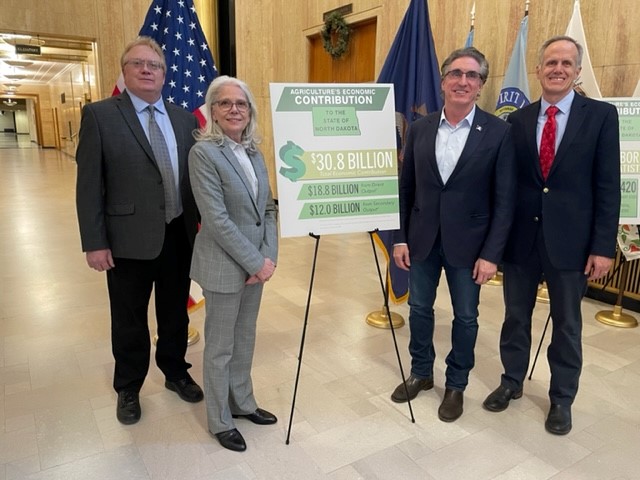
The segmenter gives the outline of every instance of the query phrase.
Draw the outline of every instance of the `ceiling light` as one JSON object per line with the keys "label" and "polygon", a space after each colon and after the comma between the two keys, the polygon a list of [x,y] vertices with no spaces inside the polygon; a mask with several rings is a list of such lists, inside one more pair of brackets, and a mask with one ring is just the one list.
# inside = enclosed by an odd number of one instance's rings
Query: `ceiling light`
{"label": "ceiling light", "polygon": [[4,104],[10,107],[16,106],[19,103],[10,99],[8,99],[3,101]]}
{"label": "ceiling light", "polygon": [[13,67],[25,68],[31,66],[35,62],[23,60],[4,60],[4,64],[5,63]]}
{"label": "ceiling light", "polygon": [[12,80],[22,80],[28,77],[26,76],[28,75],[20,74],[5,74],[4,76],[9,79]]}

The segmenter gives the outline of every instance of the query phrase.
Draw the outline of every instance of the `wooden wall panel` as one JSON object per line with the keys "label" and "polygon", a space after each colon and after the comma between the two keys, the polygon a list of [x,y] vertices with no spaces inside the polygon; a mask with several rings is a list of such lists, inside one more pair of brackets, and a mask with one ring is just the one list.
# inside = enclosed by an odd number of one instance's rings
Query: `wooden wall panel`
{"label": "wooden wall panel", "polygon": [[[319,33],[323,26],[322,13],[350,3],[354,12],[344,17],[350,23],[377,18],[375,78],[377,77],[408,6],[410,0],[310,0],[293,4],[282,0],[237,0],[236,5],[239,26],[248,26],[250,35],[239,34],[237,41],[238,49],[238,75],[245,78],[254,91],[264,92],[269,81],[307,82],[310,53],[310,38]],[[470,24],[470,11],[475,2],[476,8],[474,45],[486,55],[490,64],[490,76],[478,102],[482,108],[493,111],[524,11],[525,0],[427,0],[438,60],[442,62],[451,51],[464,45]],[[637,0],[581,0],[581,11],[592,62],[603,96],[629,96],[634,90],[640,71],[640,30],[633,27],[639,23],[640,17]],[[551,35],[564,34],[573,10],[573,0],[536,0],[530,2],[528,45],[526,59],[532,100],[540,96],[540,87],[535,75],[538,46]],[[257,38],[250,25],[271,28],[272,50],[267,49],[270,40]],[[270,110],[263,110],[262,124],[266,135],[270,135]],[[262,149],[268,162],[273,162],[270,139],[266,137]],[[263,17],[271,18],[270,25],[264,25]],[[268,106],[268,97],[261,100],[264,106]]]}
{"label": "wooden wall panel", "polygon": [[[322,14],[327,11],[351,3],[353,12],[345,17],[350,24],[375,19],[377,25],[374,77],[377,77],[410,0],[312,0],[292,2],[288,0],[236,0],[237,64],[238,76],[246,81],[255,93],[261,116],[260,122],[265,139],[263,148],[268,164],[273,163],[268,82],[307,82],[310,54],[309,38],[319,33],[323,25]],[[151,0],[65,0],[45,3],[41,0],[4,0],[0,31],[67,35],[96,40],[100,97],[108,96],[119,73],[119,57],[124,45],[138,33]],[[524,10],[525,0],[427,0],[438,60],[442,61],[450,51],[463,45],[469,28],[471,6],[476,3],[475,46],[485,53],[490,63],[491,73],[478,104],[488,110],[493,110]],[[602,93],[606,96],[623,96],[632,94],[640,74],[640,29],[636,28],[640,20],[640,11],[637,0],[581,0],[581,10],[591,58]],[[573,0],[535,0],[530,2],[527,62],[532,98],[538,98],[540,90],[535,74],[538,46],[549,36],[564,33],[573,9]],[[196,0],[197,9],[203,6],[201,21],[209,40],[216,0]]]}
{"label": "wooden wall panel", "polygon": [[309,81],[321,83],[328,82],[353,82],[362,83],[375,81],[374,70],[375,65],[376,23],[370,20],[359,24],[354,24],[350,35],[349,48],[345,54],[338,59],[333,59],[324,49],[322,35],[314,35],[309,39],[310,49]]}

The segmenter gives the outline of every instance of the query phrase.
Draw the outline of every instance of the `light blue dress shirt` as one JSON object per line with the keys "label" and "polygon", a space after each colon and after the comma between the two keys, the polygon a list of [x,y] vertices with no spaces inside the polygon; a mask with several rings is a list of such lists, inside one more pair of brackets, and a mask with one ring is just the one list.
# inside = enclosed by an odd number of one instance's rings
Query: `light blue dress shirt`
{"label": "light blue dress shirt", "polygon": [[[175,187],[178,194],[177,198],[178,202],[178,212],[183,211],[179,178],[179,170],[177,144],[175,136],[169,116],[161,97],[158,101],[153,104],[155,111],[155,119],[162,132],[166,142],[170,157],[174,176]],[[147,137],[149,140],[149,113],[146,109],[150,104],[136,96],[129,91],[127,92],[132,101],[135,111]]]}
{"label": "light blue dress shirt", "polygon": [[[576,92],[572,89],[566,96],[554,105],[560,110],[556,113],[556,128],[555,151],[556,152],[564,134],[568,121],[571,106]],[[537,122],[536,139],[539,153],[542,134],[543,129],[547,119],[546,111],[548,107],[552,105],[543,98],[541,98],[541,106]]]}
{"label": "light blue dress shirt", "polygon": [[441,114],[436,140],[435,154],[438,167],[443,183],[446,184],[456,166],[467,140],[475,114],[475,104],[469,114],[454,127],[446,120],[444,109]]}

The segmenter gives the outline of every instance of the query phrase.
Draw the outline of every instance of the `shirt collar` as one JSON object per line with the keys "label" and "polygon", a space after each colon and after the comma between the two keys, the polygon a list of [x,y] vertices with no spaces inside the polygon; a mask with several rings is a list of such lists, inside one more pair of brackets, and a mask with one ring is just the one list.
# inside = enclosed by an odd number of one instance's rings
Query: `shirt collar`
{"label": "shirt collar", "polygon": [[[570,108],[575,96],[575,91],[572,89],[568,94],[555,104],[556,107],[558,107],[560,113],[567,114],[570,110]],[[546,115],[546,111],[548,107],[553,105],[547,101],[543,98],[541,98],[541,108],[540,115]]]}
{"label": "shirt collar", "polygon": [[[127,92],[137,113],[142,113],[150,104],[133,94],[127,90]],[[167,114],[166,108],[161,96],[156,102],[152,104],[155,108],[155,110],[163,114]]]}
{"label": "shirt collar", "polygon": [[[455,128],[462,126],[470,126],[472,125],[476,110],[476,106],[475,103],[470,112],[457,124]],[[441,126],[444,120],[448,126],[452,126],[451,125],[446,118],[444,108],[443,108],[441,112],[439,126]]]}
{"label": "shirt collar", "polygon": [[243,145],[238,143],[229,137],[225,135],[225,138],[230,148],[235,151],[236,150],[240,148],[241,148],[244,150],[245,150]]}

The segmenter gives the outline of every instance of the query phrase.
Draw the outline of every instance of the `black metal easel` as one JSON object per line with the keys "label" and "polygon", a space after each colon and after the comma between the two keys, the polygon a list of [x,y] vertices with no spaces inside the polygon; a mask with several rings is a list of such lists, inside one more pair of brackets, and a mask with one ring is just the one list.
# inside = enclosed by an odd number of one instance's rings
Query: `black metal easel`
{"label": "black metal easel", "polygon": [[[289,423],[287,431],[286,444],[289,445],[292,425],[299,381],[303,354],[309,315],[312,294],[316,267],[320,236],[310,232],[308,235],[316,240],[312,265],[311,276],[301,339],[298,357],[298,361],[291,409],[289,419]],[[384,298],[384,306],[390,323],[392,322],[388,302],[388,293],[385,287],[380,268],[373,238],[374,231],[369,232],[370,237],[379,278]],[[408,398],[408,393],[406,385],[406,381],[398,348],[395,333],[395,329],[390,325],[391,330],[400,371],[407,396]],[[416,423],[413,413],[410,400],[407,401],[412,423]]]}

